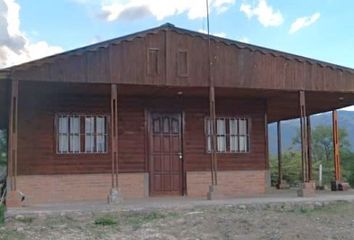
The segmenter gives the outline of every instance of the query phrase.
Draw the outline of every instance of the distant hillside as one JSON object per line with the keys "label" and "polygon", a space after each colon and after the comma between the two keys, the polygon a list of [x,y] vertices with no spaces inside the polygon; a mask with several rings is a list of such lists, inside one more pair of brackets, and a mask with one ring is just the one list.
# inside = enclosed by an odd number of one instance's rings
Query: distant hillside
{"label": "distant hillside", "polygon": [[[283,151],[287,149],[291,146],[293,137],[296,135],[296,132],[299,127],[300,123],[298,119],[293,120],[285,121],[281,122],[282,130],[282,147]],[[338,111],[339,125],[340,128],[345,128],[347,131],[349,136],[349,140],[351,144],[351,148],[354,152],[354,111]],[[332,116],[331,112],[315,115],[311,117],[311,124],[313,128],[319,125],[325,125],[332,126]],[[277,140],[276,123],[269,125],[269,148],[271,154],[277,154]]]}

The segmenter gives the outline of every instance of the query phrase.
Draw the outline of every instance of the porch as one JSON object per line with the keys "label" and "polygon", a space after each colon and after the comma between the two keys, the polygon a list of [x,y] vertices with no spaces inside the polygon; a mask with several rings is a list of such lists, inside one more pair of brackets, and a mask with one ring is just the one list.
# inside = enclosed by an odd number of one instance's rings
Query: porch
{"label": "porch", "polygon": [[319,191],[313,196],[306,198],[297,198],[297,189],[280,190],[272,189],[268,192],[257,196],[250,197],[227,198],[207,201],[205,198],[177,197],[157,197],[141,199],[134,199],[122,202],[118,205],[107,205],[106,201],[86,202],[78,202],[55,204],[40,204],[18,208],[8,208],[6,215],[8,217],[14,217],[18,215],[30,216],[59,215],[74,213],[86,214],[99,213],[108,213],[114,211],[122,212],[129,211],[138,211],[161,210],[192,209],[196,207],[228,206],[237,207],[240,209],[252,208],[250,209],[267,209],[290,210],[295,207],[316,208],[335,203],[343,203],[347,202],[354,203],[354,190],[343,192]]}
{"label": "porch", "polygon": [[[208,88],[176,87],[161,87],[79,83],[48,83],[29,81],[15,81],[10,88],[8,81],[4,89],[13,89],[3,109],[11,105],[9,122],[2,124],[9,130],[10,156],[9,172],[12,188],[23,192],[33,205],[42,202],[59,202],[83,200],[104,200],[112,188],[123,190],[123,197],[129,200],[157,195],[182,195],[198,197],[205,196],[212,179],[205,124],[205,120],[209,117],[209,109]],[[250,119],[249,146],[244,148],[245,152],[217,152],[219,184],[225,198],[231,197],[260,196],[269,188],[269,164],[267,148],[267,123],[298,117],[306,118],[310,115],[350,105],[354,102],[353,94],[338,92],[317,92],[224,88],[215,88],[216,109],[216,117],[238,119],[238,117]],[[58,114],[65,115],[85,116],[80,122],[86,121],[86,117],[99,116],[107,116],[107,138],[105,152],[85,153],[85,146],[80,146],[77,154],[60,154],[57,134]],[[169,179],[153,179],[154,173],[151,149],[153,136],[152,113],[167,114],[165,113],[180,114],[176,135],[171,127],[168,131],[170,140],[177,136],[180,145],[174,150],[169,148],[169,157],[178,164],[173,169],[169,167]],[[230,140],[225,139],[225,150],[231,150]],[[86,142],[85,136],[81,136],[81,142]],[[171,172],[177,172],[176,177]],[[312,180],[308,177],[305,182]],[[172,124],[172,118],[168,121]]]}

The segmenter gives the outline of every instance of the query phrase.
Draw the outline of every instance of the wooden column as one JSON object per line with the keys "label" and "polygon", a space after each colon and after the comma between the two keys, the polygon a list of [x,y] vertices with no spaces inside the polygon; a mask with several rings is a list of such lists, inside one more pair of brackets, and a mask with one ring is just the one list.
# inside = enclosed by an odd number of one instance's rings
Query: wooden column
{"label": "wooden column", "polygon": [[277,123],[277,140],[278,162],[278,188],[282,188],[279,186],[281,186],[283,177],[282,166],[282,153],[281,136],[281,123],[279,120]]}
{"label": "wooden column", "polygon": [[17,188],[17,157],[18,153],[17,149],[18,149],[17,143],[18,133],[18,92],[19,82],[16,80],[11,80],[11,89],[10,104],[9,115],[8,138],[8,170],[7,187],[6,204],[8,208],[17,207],[21,207],[23,201],[25,197]]}
{"label": "wooden column", "polygon": [[119,187],[118,172],[119,168],[118,161],[118,114],[117,101],[118,103],[117,96],[117,85],[112,83],[111,88],[111,150],[112,156],[111,154],[112,162],[112,173],[111,171],[112,179],[111,186],[112,188],[110,193],[108,197],[108,202],[111,203],[117,203],[121,201],[122,197],[120,193],[119,192]]}
{"label": "wooden column", "polygon": [[300,91],[299,96],[300,104],[299,109],[300,107],[300,121],[301,141],[301,146],[302,166],[302,176],[303,182],[307,182],[309,181],[308,174],[308,134],[307,126],[308,128],[306,113],[306,108],[305,93],[304,91]]}
{"label": "wooden column", "polygon": [[111,141],[112,161],[112,188],[114,188],[118,189],[118,125],[117,116],[118,118],[117,109],[117,87],[114,83],[111,87]]}
{"label": "wooden column", "polygon": [[267,114],[268,110],[268,106],[266,102],[265,106],[266,112],[265,110],[264,117],[264,143],[265,141],[264,147],[264,151],[265,167],[266,171],[265,178],[266,188],[266,192],[268,192],[271,188],[271,175],[270,170],[269,155],[269,151],[268,126],[268,116]]}
{"label": "wooden column", "polygon": [[13,80],[11,83],[11,90],[10,105],[9,116],[8,139],[8,187],[9,187],[8,191],[16,191],[17,189],[16,176],[17,178],[17,141],[18,119],[18,86],[19,84],[17,80]]}
{"label": "wooden column", "polygon": [[333,144],[334,162],[334,171],[335,181],[339,181],[341,180],[340,165],[340,153],[339,136],[338,119],[338,115],[337,111],[333,111],[332,114],[332,120],[333,140]]}
{"label": "wooden column", "polygon": [[212,65],[213,67],[211,48],[211,43],[209,31],[209,5],[208,0],[206,0],[207,14],[207,18],[208,40],[208,69],[209,91],[209,108],[211,132],[211,185],[209,186],[209,190],[207,194],[207,197],[209,200],[217,198],[222,198],[222,194],[217,187],[218,183],[217,166],[217,154],[216,131],[216,122],[215,99],[215,92],[214,81],[212,73]]}
{"label": "wooden column", "polygon": [[313,180],[312,171],[312,141],[311,124],[311,120],[310,116],[307,116],[307,133],[308,151],[308,179],[309,181]]}
{"label": "wooden column", "polygon": [[303,183],[299,190],[298,191],[298,196],[303,197],[314,196],[315,192],[315,184],[312,180],[311,182],[310,170],[309,151],[310,153],[309,142],[309,121],[308,123],[309,118],[307,116],[306,111],[306,107],[305,92],[300,90],[299,95],[299,100],[300,120],[301,142],[302,169],[301,175],[302,174]]}
{"label": "wooden column", "polygon": [[215,92],[214,87],[210,87],[210,95],[209,104],[210,110],[209,108],[210,113],[211,141],[211,175],[212,185],[217,185],[217,148],[216,129],[216,122],[215,103]]}

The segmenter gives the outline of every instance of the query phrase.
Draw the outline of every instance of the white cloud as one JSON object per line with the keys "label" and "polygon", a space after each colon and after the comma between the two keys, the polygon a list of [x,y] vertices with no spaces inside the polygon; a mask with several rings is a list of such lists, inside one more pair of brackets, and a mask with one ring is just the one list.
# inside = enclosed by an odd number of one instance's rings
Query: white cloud
{"label": "white cloud", "polygon": [[[226,38],[227,34],[224,32],[217,32],[213,33],[210,33],[210,35],[212,35],[223,38]],[[199,29],[198,32],[202,33],[207,34],[207,31],[202,29]]]}
{"label": "white cloud", "polygon": [[340,109],[341,110],[350,111],[354,111],[354,105]]}
{"label": "white cloud", "polygon": [[[193,20],[194,19],[202,18],[206,16],[206,4],[205,0],[150,0],[100,0],[101,10],[98,16],[108,21],[123,20],[134,20],[143,18],[148,16],[152,16],[158,20],[162,20],[167,17],[186,13],[189,19]],[[210,12],[216,11],[217,15],[226,11],[234,4],[236,0],[209,0]],[[90,4],[87,0],[73,0],[80,3]],[[92,4],[98,3],[94,1],[90,3]]]}
{"label": "white cloud", "polygon": [[220,14],[228,10],[232,4],[233,5],[235,2],[235,0],[215,0],[211,3],[214,5],[212,5],[216,10],[218,14]]}
{"label": "white cloud", "polygon": [[284,20],[282,15],[280,11],[279,10],[275,10],[270,6],[268,4],[266,0],[259,0],[257,6],[253,6],[249,4],[243,3],[241,4],[240,11],[245,13],[248,18],[257,17],[258,20],[263,26],[267,27],[271,27],[280,26],[283,22]]}
{"label": "white cloud", "polygon": [[246,37],[241,37],[238,41],[245,43],[250,43],[250,40]]}
{"label": "white cloud", "polygon": [[290,28],[289,33],[292,34],[300,30],[301,29],[311,25],[312,24],[319,20],[320,16],[320,13],[317,12],[310,16],[301,17],[296,19],[292,24]]}
{"label": "white cloud", "polygon": [[22,63],[31,60],[36,59],[53,54],[63,51],[62,47],[55,46],[51,46],[47,43],[45,41],[41,41],[33,43],[26,37],[25,33],[20,30],[20,20],[19,15],[20,7],[18,3],[14,0],[0,0],[0,68]]}

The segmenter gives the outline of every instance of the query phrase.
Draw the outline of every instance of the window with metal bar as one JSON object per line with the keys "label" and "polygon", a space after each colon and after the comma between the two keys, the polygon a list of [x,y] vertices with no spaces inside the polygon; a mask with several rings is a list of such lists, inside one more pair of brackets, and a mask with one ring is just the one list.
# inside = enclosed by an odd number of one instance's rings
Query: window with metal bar
{"label": "window with metal bar", "polygon": [[62,154],[94,153],[107,153],[108,137],[108,117],[103,115],[102,116],[98,115],[86,115],[60,114],[56,116],[57,146],[57,153]]}
{"label": "window with metal bar", "polygon": [[[251,121],[247,118],[220,117],[219,117],[216,117],[216,151],[220,153],[246,153],[250,151],[250,146],[249,121]],[[212,148],[212,144],[211,122],[209,118],[206,118],[205,125],[206,140],[206,144],[207,152],[211,152]]]}

